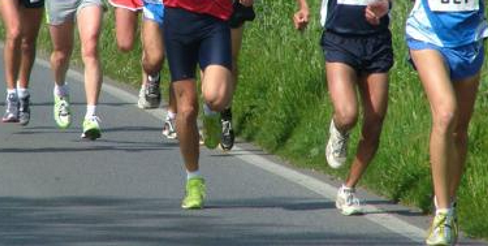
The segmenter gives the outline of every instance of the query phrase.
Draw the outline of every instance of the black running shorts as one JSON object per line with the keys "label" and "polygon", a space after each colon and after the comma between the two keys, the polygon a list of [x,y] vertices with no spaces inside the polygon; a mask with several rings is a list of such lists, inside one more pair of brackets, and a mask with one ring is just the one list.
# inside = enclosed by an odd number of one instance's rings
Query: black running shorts
{"label": "black running shorts", "polygon": [[44,0],[19,0],[19,3],[25,7],[26,8],[40,8],[44,7]]}
{"label": "black running shorts", "polygon": [[359,73],[387,73],[393,65],[393,53],[391,35],[390,31],[383,33],[366,36],[354,36],[342,35],[331,32],[324,31],[322,35],[321,42],[325,57],[326,62],[337,62],[349,65]]}
{"label": "black running shorts", "polygon": [[166,54],[168,61],[172,82],[195,78],[196,65],[199,64],[201,70],[205,70],[208,65],[221,65],[231,70],[232,66],[231,51],[230,29],[227,22],[209,15],[195,13],[179,8],[174,8],[166,7],[164,17],[164,35]]}

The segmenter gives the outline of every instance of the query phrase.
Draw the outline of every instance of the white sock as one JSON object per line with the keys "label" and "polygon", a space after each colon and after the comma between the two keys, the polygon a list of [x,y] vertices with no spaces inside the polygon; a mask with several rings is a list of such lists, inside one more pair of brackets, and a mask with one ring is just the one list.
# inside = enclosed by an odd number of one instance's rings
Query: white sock
{"label": "white sock", "polygon": [[438,213],[442,213],[449,214],[450,213],[450,209],[446,208],[447,209],[436,209],[436,215],[440,214]]}
{"label": "white sock", "polygon": [[205,103],[203,106],[204,114],[209,116],[217,114],[217,112],[211,110],[209,106]]}
{"label": "white sock", "polygon": [[187,169],[186,173],[187,171],[187,180],[192,179],[190,178],[201,177],[201,172],[200,174],[199,170],[191,172],[190,173]]}
{"label": "white sock", "polygon": [[176,118],[176,113],[173,112],[168,110],[167,113],[167,119],[172,119],[172,120]]}
{"label": "white sock", "polygon": [[85,119],[89,119],[93,116],[95,116],[96,106],[97,105],[87,105],[87,111],[86,109]]}
{"label": "white sock", "polygon": [[17,93],[19,98],[25,98],[30,95],[29,94],[29,93],[27,88],[17,88]]}
{"label": "white sock", "polygon": [[59,85],[55,84],[54,91],[55,95],[57,95],[63,97],[69,95],[69,88],[67,83],[65,83],[61,86],[57,86]]}
{"label": "white sock", "polygon": [[148,75],[148,79],[149,81],[154,82],[158,80],[160,76],[159,77],[159,73],[157,74],[155,75],[157,76],[154,76]]}
{"label": "white sock", "polygon": [[15,89],[7,89],[7,98],[8,96],[9,95],[14,94],[16,98],[17,96],[17,90]]}

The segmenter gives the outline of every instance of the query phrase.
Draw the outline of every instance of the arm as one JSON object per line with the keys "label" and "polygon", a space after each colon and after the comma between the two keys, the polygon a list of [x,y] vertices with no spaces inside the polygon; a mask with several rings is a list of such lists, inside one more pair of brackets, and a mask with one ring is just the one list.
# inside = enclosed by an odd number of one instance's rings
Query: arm
{"label": "arm", "polygon": [[301,31],[305,29],[307,27],[309,20],[309,10],[308,5],[306,0],[296,0],[296,1],[299,6],[299,10],[294,14],[293,18],[294,24],[296,29]]}

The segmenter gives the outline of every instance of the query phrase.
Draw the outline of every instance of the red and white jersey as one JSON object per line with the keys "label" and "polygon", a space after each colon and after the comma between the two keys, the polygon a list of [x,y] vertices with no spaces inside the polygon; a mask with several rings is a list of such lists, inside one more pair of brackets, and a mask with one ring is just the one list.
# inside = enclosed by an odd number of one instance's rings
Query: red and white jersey
{"label": "red and white jersey", "polygon": [[133,11],[137,11],[142,10],[143,6],[143,0],[109,0],[109,3],[114,7],[118,8],[122,8],[127,9]]}
{"label": "red and white jersey", "polygon": [[232,0],[163,0],[165,7],[170,7],[181,8],[186,10],[192,12],[203,14],[207,14],[223,20],[228,20],[232,14],[233,11]]}

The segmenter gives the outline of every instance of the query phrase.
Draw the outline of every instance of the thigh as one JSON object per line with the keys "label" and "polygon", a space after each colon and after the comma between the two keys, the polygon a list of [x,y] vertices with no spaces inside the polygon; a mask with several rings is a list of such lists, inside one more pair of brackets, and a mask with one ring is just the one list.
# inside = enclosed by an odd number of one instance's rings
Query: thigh
{"label": "thigh", "polygon": [[351,112],[357,113],[358,109],[356,91],[356,85],[358,80],[358,76],[356,70],[350,66],[346,64],[337,62],[326,62],[326,69],[328,90],[334,107],[334,112],[342,112],[346,113]]}
{"label": "thigh", "polygon": [[54,52],[55,51],[66,53],[70,53],[72,51],[74,42],[74,23],[73,21],[69,21],[59,25],[51,25],[50,24],[49,29]]}
{"label": "thigh", "polygon": [[216,19],[208,22],[208,26],[210,30],[206,33],[201,35],[203,37],[200,43],[199,48],[199,64],[201,69],[205,71],[206,67],[210,65],[215,65],[224,67],[230,70],[232,69],[232,60],[231,56],[232,52],[231,43],[230,29],[227,23]]}
{"label": "thigh", "polygon": [[88,4],[80,8],[78,12],[77,23],[82,47],[90,42],[97,41],[99,37],[101,29],[103,11],[101,5],[95,4]]}
{"label": "thigh", "polygon": [[199,43],[197,42],[198,38],[193,30],[188,31],[187,29],[193,25],[193,21],[189,16],[190,14],[183,10],[171,8],[165,8],[165,21],[163,26],[164,40],[166,55],[171,75],[171,82],[191,79],[195,79],[195,72],[198,59],[198,49]]}
{"label": "thigh", "polygon": [[0,5],[0,13],[4,24],[7,30],[7,32],[11,32],[9,31],[14,30],[20,31],[21,30],[21,26],[20,19],[21,21],[20,7],[17,0],[12,1],[12,0],[7,1],[3,0],[1,4]]}
{"label": "thigh", "polygon": [[162,56],[164,52],[163,38],[162,31],[158,23],[151,21],[147,20],[143,22],[142,33],[142,37],[144,52],[149,56]]}
{"label": "thigh", "polygon": [[365,121],[372,119],[383,119],[386,114],[388,102],[388,91],[389,87],[388,80],[388,73],[374,73],[368,74],[362,76],[358,86],[364,111]]}
{"label": "thigh", "polygon": [[21,18],[22,22],[23,38],[29,41],[30,42],[35,42],[36,38],[37,38],[42,21],[43,14],[44,12],[43,8],[23,8],[21,12]]}
{"label": "thigh", "polygon": [[432,49],[423,49],[421,50],[410,50],[411,56],[417,70],[433,112],[436,115],[442,110],[454,111],[456,107],[456,96],[450,77],[448,68],[443,56],[439,51]]}
{"label": "thigh", "polygon": [[457,127],[457,132],[466,132],[468,128],[474,109],[476,99],[476,95],[478,91],[479,87],[480,77],[480,73],[473,76],[454,83],[454,87],[456,94],[457,100],[457,104],[459,109]]}
{"label": "thigh", "polygon": [[[240,51],[242,44],[242,40],[243,36],[244,26],[241,25],[240,27],[236,28],[231,28],[231,32],[232,52],[232,56],[233,62],[237,62]],[[238,64],[234,64],[232,65],[236,65]]]}

